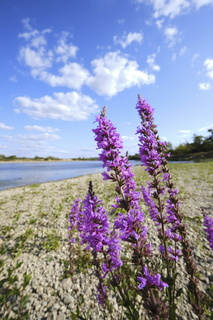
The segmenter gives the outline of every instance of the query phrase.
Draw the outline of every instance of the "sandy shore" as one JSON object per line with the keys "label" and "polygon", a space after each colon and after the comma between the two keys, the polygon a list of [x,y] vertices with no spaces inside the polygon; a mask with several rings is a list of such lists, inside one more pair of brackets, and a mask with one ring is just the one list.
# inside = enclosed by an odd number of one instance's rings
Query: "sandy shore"
{"label": "sandy shore", "polygon": [[[106,316],[96,304],[96,291],[95,287],[96,281],[91,270],[85,262],[88,258],[78,247],[74,248],[78,267],[75,278],[69,278],[67,271],[69,257],[67,235],[67,220],[72,202],[77,197],[85,197],[89,181],[92,180],[96,194],[102,199],[107,209],[113,203],[114,195],[114,187],[112,183],[102,181],[101,173],[85,176],[60,181],[15,188],[8,190],[0,191],[0,230],[1,258],[5,263],[2,268],[1,279],[7,275],[7,270],[15,265],[18,260],[24,263],[14,272],[18,275],[17,288],[22,286],[24,271],[33,276],[24,293],[29,294],[29,300],[25,306],[28,313],[28,319],[51,319],[62,320],[71,319],[71,312],[76,310],[77,304],[84,310],[89,309],[91,319],[117,319],[122,310],[114,301],[115,311],[114,315]],[[202,218],[201,207],[213,217],[213,163],[186,164],[175,164],[171,165],[174,180],[180,192],[180,199],[182,203],[182,213],[186,216],[185,221],[194,253],[194,257],[199,270],[201,290],[213,298],[213,290],[208,289],[213,285],[213,256],[202,230]],[[182,308],[183,314],[179,319],[198,319],[185,304]],[[133,167],[138,184],[144,184],[144,173],[141,167]],[[156,234],[151,222],[148,218],[146,222],[151,228],[149,234],[151,240],[155,242]],[[10,318],[14,312],[10,310]],[[9,302],[6,307],[9,311]]]}

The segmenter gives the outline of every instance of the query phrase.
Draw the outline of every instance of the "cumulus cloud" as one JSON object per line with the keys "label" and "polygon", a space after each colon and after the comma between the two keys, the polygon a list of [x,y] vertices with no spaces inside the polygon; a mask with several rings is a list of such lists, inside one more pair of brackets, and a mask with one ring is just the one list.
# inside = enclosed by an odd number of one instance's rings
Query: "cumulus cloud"
{"label": "cumulus cloud", "polygon": [[205,5],[213,5],[213,0],[193,0],[193,2],[198,10],[199,9],[201,9],[199,8]]}
{"label": "cumulus cloud", "polygon": [[213,0],[135,0],[135,3],[142,3],[150,5],[153,7],[153,16],[157,19],[162,16],[170,17],[172,19],[178,15],[186,13],[194,8],[199,9],[203,6],[208,5],[213,5]]}
{"label": "cumulus cloud", "polygon": [[153,71],[160,71],[160,66],[155,63],[156,55],[157,54],[150,54],[152,55],[148,55],[147,60],[147,62],[150,67]]}
{"label": "cumulus cloud", "polygon": [[207,76],[213,79],[213,59],[207,59],[204,61],[204,65],[205,67],[207,72]]}
{"label": "cumulus cloud", "polygon": [[15,100],[16,109],[13,110],[17,113],[23,112],[36,119],[45,118],[58,119],[71,121],[74,120],[86,120],[90,114],[98,112],[98,107],[95,103],[95,101],[88,96],[75,92],[71,92],[65,93],[61,92],[53,93],[53,97],[47,95],[40,98],[31,99],[30,97],[25,96],[17,97]]}
{"label": "cumulus cloud", "polygon": [[1,129],[6,130],[12,130],[15,128],[10,126],[3,124],[5,123],[0,123],[0,131]]}
{"label": "cumulus cloud", "polygon": [[44,71],[37,72],[37,70],[34,70],[34,75],[40,79],[41,80],[47,83],[52,87],[63,86],[73,89],[77,90],[81,89],[89,75],[89,71],[79,64],[75,62],[73,62],[65,65],[61,68],[59,70],[59,75],[56,75],[51,73],[44,70]]}
{"label": "cumulus cloud", "polygon": [[52,66],[53,54],[51,50],[47,50],[43,47],[37,48],[36,50],[31,48],[27,46],[25,46],[21,48],[19,52],[19,59],[23,62],[29,67],[33,69],[37,69],[38,70],[37,72],[39,73],[39,70],[42,69],[50,68]]}
{"label": "cumulus cloud", "polygon": [[91,62],[95,76],[90,76],[86,82],[88,86],[100,95],[103,95],[111,97],[124,90],[125,89],[135,86],[147,85],[151,84],[155,82],[155,76],[139,69],[139,66],[136,61],[127,59],[129,58],[125,55],[122,55],[118,52],[109,52],[103,58],[96,59]]}
{"label": "cumulus cloud", "polygon": [[35,125],[26,125],[24,128],[25,130],[30,131],[36,131],[49,133],[58,132],[61,130],[57,128],[47,127],[43,127]]}
{"label": "cumulus cloud", "polygon": [[179,32],[177,28],[175,27],[168,27],[164,29],[164,34],[166,37],[166,41],[168,42],[168,46],[171,47],[175,45],[179,40]]}
{"label": "cumulus cloud", "polygon": [[206,90],[204,91],[211,89],[211,84],[209,83],[200,83],[199,86],[200,91],[201,90]]}
{"label": "cumulus cloud", "polygon": [[20,49],[18,58],[28,66],[31,68],[37,68],[41,69],[46,68],[50,68],[52,64],[53,54],[52,50],[48,50],[47,47],[47,42],[45,37],[46,35],[47,34],[52,32],[51,29],[45,29],[41,31],[36,30],[38,29],[33,29],[30,24],[30,20],[31,19],[27,18],[22,21],[25,31],[25,32],[17,34],[19,38],[23,38],[25,41],[25,45],[23,45]]}
{"label": "cumulus cloud", "polygon": [[188,11],[188,10],[191,6],[191,1],[187,0],[135,0],[136,3],[144,3],[152,6],[154,11],[153,14],[153,15],[155,18],[159,18],[160,16],[164,16],[168,17],[173,18],[178,15],[184,13]]}
{"label": "cumulus cloud", "polygon": [[72,43],[68,43],[68,38],[69,40],[70,34],[67,32],[63,31],[56,47],[55,48],[55,52],[58,56],[56,61],[66,63],[69,59],[70,58],[75,58],[77,53],[78,47],[73,45]]}
{"label": "cumulus cloud", "polygon": [[[64,31],[59,38],[57,44],[50,49],[45,35],[52,32],[49,28],[41,31],[31,28],[30,19],[24,19],[23,24],[26,31],[18,35],[27,43],[21,47],[19,53],[19,60],[31,69],[31,75],[35,78],[47,83],[53,87],[67,87],[74,90],[81,90],[82,86],[86,85],[100,95],[111,97],[128,88],[135,86],[140,86],[145,84],[149,85],[155,82],[155,76],[139,69],[138,62],[129,59],[128,55],[123,55],[119,52],[108,52],[103,56],[91,61],[91,69],[90,71],[80,64],[69,60],[75,58],[78,48],[69,41],[71,35]],[[130,33],[125,33],[121,38],[114,36],[114,42],[125,48],[133,42],[141,43],[143,38],[142,33]],[[26,97],[19,97],[16,102],[24,104],[33,104],[33,108],[26,108],[22,109],[36,117],[42,117],[37,106],[37,100]],[[94,101],[89,101],[87,96],[86,106],[93,109],[94,107]],[[71,102],[68,101],[69,108],[64,112],[67,113],[69,118],[76,118],[70,115],[70,110]],[[39,103],[45,106],[47,97],[42,97]],[[57,99],[53,98],[52,105],[58,105]],[[57,112],[55,116],[50,111],[51,117],[58,117]],[[153,69],[160,68],[156,65],[152,64]],[[58,63],[62,64],[60,68]]]}
{"label": "cumulus cloud", "polygon": [[157,19],[159,20],[155,20],[157,21],[155,22],[159,30],[160,29],[161,29],[163,25],[164,19]]}
{"label": "cumulus cloud", "polygon": [[31,73],[34,77],[38,77],[40,74],[47,73],[46,70],[52,67],[54,62],[60,62],[64,64],[68,63],[70,58],[75,58],[77,53],[78,47],[72,44],[68,39],[73,37],[67,32],[63,31],[60,36],[58,40],[56,45],[52,48],[48,48],[48,43],[46,37],[47,34],[53,31],[50,29],[45,29],[41,31],[32,28],[29,18],[23,20],[23,24],[25,32],[19,34],[18,37],[24,39],[25,44],[20,47],[18,58],[22,62],[31,69]]}
{"label": "cumulus cloud", "polygon": [[132,44],[132,42],[136,42],[140,44],[142,42],[143,38],[143,34],[141,33],[135,33],[132,32],[128,33],[124,33],[122,37],[117,36],[117,35],[113,37],[113,40],[115,44],[117,44],[121,45],[124,50],[128,45]]}

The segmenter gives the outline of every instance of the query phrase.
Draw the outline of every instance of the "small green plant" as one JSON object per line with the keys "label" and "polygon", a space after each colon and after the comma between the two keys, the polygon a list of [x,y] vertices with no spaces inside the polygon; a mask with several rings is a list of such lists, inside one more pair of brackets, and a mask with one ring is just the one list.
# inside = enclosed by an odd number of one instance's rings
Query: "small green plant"
{"label": "small green plant", "polygon": [[[25,290],[31,279],[31,275],[24,272],[24,278],[22,283],[18,286],[18,279],[16,274],[16,270],[20,268],[23,262],[17,262],[15,266],[8,269],[7,274],[0,282],[0,315],[1,319],[23,319],[23,320],[28,318],[28,312],[26,309],[26,305],[28,301],[29,296],[25,294]],[[2,270],[3,265],[2,263],[1,268]]]}
{"label": "small green plant", "polygon": [[59,205],[53,207],[52,212],[52,213],[54,220],[56,220],[60,217],[63,207],[62,203],[57,204]]}
{"label": "small green plant", "polygon": [[14,219],[13,222],[13,223],[17,222],[20,218],[21,216],[21,212],[20,211],[16,213],[12,218]]}
{"label": "small green plant", "polygon": [[1,226],[0,231],[0,232],[2,236],[3,240],[9,240],[12,236],[14,234],[11,234],[11,231],[14,231],[15,228],[13,226],[9,226],[5,225],[3,226]]}
{"label": "small green plant", "polygon": [[61,237],[56,233],[56,230],[52,230],[54,231],[48,231],[45,238],[42,242],[41,244],[43,249],[47,251],[49,251],[56,250],[60,245],[60,241]]}
{"label": "small green plant", "polygon": [[37,188],[42,185],[38,183],[36,184],[28,185],[29,188]]}
{"label": "small green plant", "polygon": [[30,224],[35,224],[37,221],[37,219],[35,218],[30,218],[29,223]]}

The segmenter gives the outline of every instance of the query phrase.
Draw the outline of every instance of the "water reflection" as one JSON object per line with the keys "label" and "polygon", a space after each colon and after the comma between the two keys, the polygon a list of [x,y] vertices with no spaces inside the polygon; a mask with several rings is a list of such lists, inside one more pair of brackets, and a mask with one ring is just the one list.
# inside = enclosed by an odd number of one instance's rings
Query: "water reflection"
{"label": "water reflection", "polygon": [[[101,161],[69,161],[63,162],[57,161],[59,162],[40,162],[18,163],[0,163],[0,190],[8,189],[14,187],[28,185],[37,183],[41,183],[60,180],[99,172],[102,172],[103,170]],[[134,164],[138,163],[134,161],[130,161]]]}

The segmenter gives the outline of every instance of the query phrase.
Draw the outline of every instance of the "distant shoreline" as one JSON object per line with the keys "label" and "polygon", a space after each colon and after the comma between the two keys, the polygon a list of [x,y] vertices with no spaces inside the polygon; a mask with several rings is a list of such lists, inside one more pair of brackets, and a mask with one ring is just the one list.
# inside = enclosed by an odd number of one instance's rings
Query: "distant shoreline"
{"label": "distant shoreline", "polygon": [[[0,159],[0,164],[3,163],[36,163],[40,162],[38,163],[43,162],[45,163],[50,162],[62,162],[77,161],[77,160],[70,159],[66,159],[52,160],[34,160],[28,159],[30,160],[12,160],[4,161],[6,160],[1,161]],[[81,161],[80,159],[79,161]]]}

